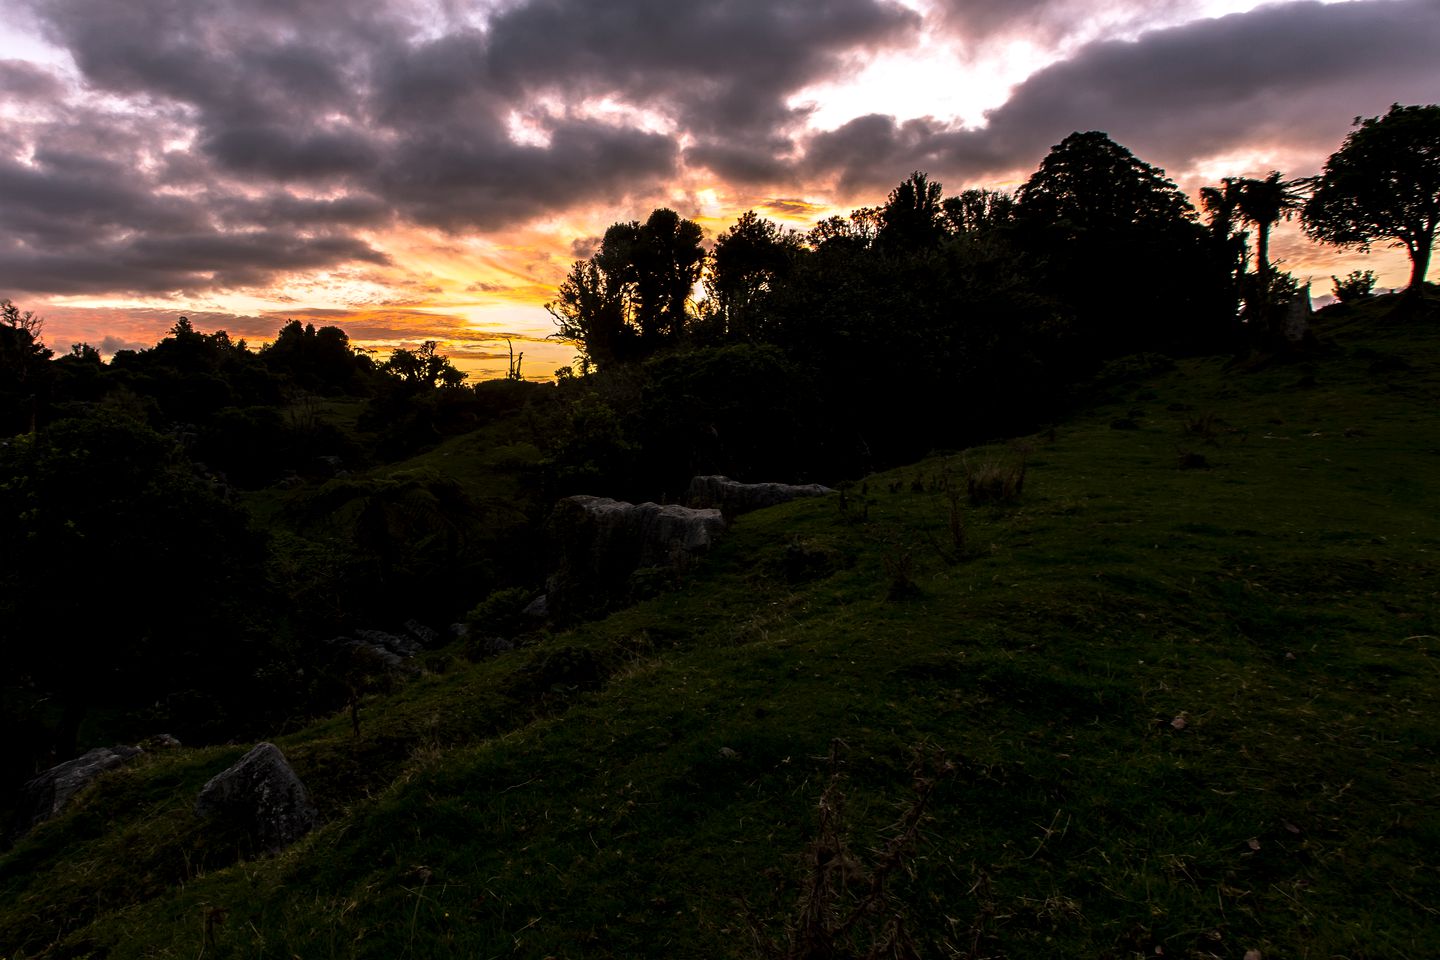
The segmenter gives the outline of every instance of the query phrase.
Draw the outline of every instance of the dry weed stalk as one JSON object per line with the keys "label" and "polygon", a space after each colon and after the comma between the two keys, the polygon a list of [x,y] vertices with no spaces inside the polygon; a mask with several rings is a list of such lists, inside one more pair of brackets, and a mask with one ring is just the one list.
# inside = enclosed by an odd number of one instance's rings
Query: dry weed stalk
{"label": "dry weed stalk", "polygon": [[819,833],[806,852],[808,873],[795,918],[785,926],[786,943],[783,948],[772,942],[752,913],[750,922],[763,955],[778,960],[919,960],[918,948],[907,930],[906,905],[888,888],[892,878],[901,873],[914,877],[908,860],[917,843],[935,789],[940,780],[954,772],[956,766],[939,750],[917,746],[910,769],[912,794],[899,819],[889,830],[889,838],[867,864],[851,850],[844,823],[844,793],[839,754],[843,741],[832,740],[829,758],[830,775],[817,806]]}

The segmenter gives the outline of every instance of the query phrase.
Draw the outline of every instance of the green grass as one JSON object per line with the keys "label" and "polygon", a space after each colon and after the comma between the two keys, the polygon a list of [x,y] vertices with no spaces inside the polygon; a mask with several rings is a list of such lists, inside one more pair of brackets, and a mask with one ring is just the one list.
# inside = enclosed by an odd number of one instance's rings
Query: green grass
{"label": "green grass", "polygon": [[[1428,957],[1440,954],[1440,733],[1440,331],[1433,322],[1381,323],[1375,312],[1321,328],[1322,349],[1305,363],[1227,370],[1220,359],[1191,360],[1132,381],[1109,381],[1082,413],[1030,439],[1024,494],[1007,503],[964,507],[965,552],[954,550],[944,481],[963,477],[959,455],[869,478],[847,498],[804,501],[740,518],[716,551],[665,595],[480,664],[433,655],[430,675],[362,706],[360,739],[340,715],[279,741],[320,804],[326,825],[283,855],[245,862],[189,813],[198,786],[249,745],[154,756],[107,779],[0,861],[0,940],[10,957],[760,957],[752,929],[778,943],[795,909],[835,739],[854,851],[878,847],[910,791],[909,761],[917,744],[942,748],[958,769],[938,787],[912,866],[891,890],[925,956],[1088,957]],[[425,456],[431,469],[505,454],[492,443],[451,441]],[[965,454],[972,464],[1013,454],[1002,445]],[[1181,469],[1182,452],[1202,453],[1208,467]],[[900,566],[914,589],[889,589]]]}

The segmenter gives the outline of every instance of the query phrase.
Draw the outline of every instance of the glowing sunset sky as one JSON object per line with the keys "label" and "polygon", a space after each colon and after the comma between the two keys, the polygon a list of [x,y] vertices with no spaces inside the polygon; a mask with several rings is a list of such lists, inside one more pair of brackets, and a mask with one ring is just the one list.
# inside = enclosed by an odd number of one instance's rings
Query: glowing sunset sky
{"label": "glowing sunset sky", "polygon": [[[45,341],[61,352],[82,339],[109,351],[153,344],[182,312],[199,327],[263,341],[288,317],[344,327],[356,342],[381,348],[436,338],[461,367],[483,376],[504,370],[506,334],[526,353],[526,373],[544,376],[571,359],[542,308],[574,259],[588,255],[606,226],[666,205],[700,221],[712,238],[748,207],[802,228],[824,215],[878,202],[913,169],[926,171],[952,194],[968,187],[1015,188],[1070,131],[1102,129],[1191,192],[1225,175],[1316,174],[1359,115],[1380,115],[1393,103],[1440,102],[1440,0],[1255,3],[1225,0],[712,0],[10,0],[0,12],[0,126],[0,294],[46,317]],[[1290,227],[1277,235],[1272,254],[1322,294],[1332,273],[1375,268],[1384,287],[1406,282],[1404,253],[1382,249],[1367,257],[1310,246]]]}

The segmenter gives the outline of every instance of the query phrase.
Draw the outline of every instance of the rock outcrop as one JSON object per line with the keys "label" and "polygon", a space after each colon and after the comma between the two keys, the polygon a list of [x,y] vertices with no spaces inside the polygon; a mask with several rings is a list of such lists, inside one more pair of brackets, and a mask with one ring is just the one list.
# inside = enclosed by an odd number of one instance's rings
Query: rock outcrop
{"label": "rock outcrop", "polygon": [[725,516],[731,517],[748,512],[773,506],[803,497],[823,496],[834,491],[819,484],[793,485],[778,483],[741,483],[722,476],[698,476],[693,478],[687,491],[686,500],[692,507],[720,509]]}
{"label": "rock outcrop", "polygon": [[418,641],[408,636],[399,636],[378,630],[358,629],[351,635],[335,637],[327,642],[331,647],[349,659],[347,670],[361,673],[377,674],[389,671],[402,675],[418,673],[418,668],[413,659],[423,649]]}
{"label": "rock outcrop", "polygon": [[724,530],[726,524],[719,509],[700,509],[651,503],[632,504],[593,496],[570,496],[556,505],[551,524],[560,554],[556,572],[550,577],[547,594],[548,611],[563,618],[579,612],[598,597],[624,595],[626,582],[636,570],[647,568],[678,569],[707,551]]}
{"label": "rock outcrop", "polygon": [[1310,284],[1307,283],[1286,306],[1281,333],[1286,341],[1291,347],[1301,346],[1312,338],[1311,321],[1313,314],[1310,292]]}
{"label": "rock outcrop", "polygon": [[20,800],[9,838],[13,843],[35,826],[58,815],[82,789],[103,773],[122,766],[144,751],[136,747],[122,745],[108,748],[96,748],[79,757],[53,767],[28,782],[22,787]]}
{"label": "rock outcrop", "polygon": [[266,741],[256,746],[234,765],[214,777],[202,788],[196,803],[196,813],[203,818],[216,820],[240,832],[260,850],[273,852],[291,844],[318,825],[318,813],[310,800],[308,792],[279,749]]}

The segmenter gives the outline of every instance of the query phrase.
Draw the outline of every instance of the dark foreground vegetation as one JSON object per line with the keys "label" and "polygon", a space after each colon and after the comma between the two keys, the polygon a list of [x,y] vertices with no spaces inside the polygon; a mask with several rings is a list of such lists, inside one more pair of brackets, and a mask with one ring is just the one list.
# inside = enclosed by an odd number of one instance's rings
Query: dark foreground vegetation
{"label": "dark foreground vegetation", "polygon": [[[37,320],[6,304],[0,458],[0,619],[4,805],[33,773],[88,747],[174,734],[185,749],[153,749],[103,778],[0,858],[0,941],[9,956],[1195,956],[1425,957],[1437,953],[1435,649],[1440,535],[1440,305],[1423,284],[1380,298],[1363,274],[1335,280],[1341,302],[1296,328],[1292,282],[1238,233],[1324,186],[1235,180],[1207,195],[1207,225],[1162,174],[1094,132],[1066,138],[1016,197],[943,188],[913,174],[883,204],[796,236],[749,214],[704,253],[694,227],[668,211],[610,229],[595,257],[577,264],[551,308],[583,362],[544,385],[513,377],[469,386],[431,344],[375,363],[335,329],[288,325],[260,351],[181,321],[152,349],[101,358],[84,344],[53,360]],[[523,616],[554,564],[546,522],[555,499],[575,492],[674,501],[694,474],[836,484],[840,492],[740,517],[706,560],[643,571],[605,604],[567,622]],[[269,857],[196,817],[196,792],[261,738],[277,742],[315,799],[320,829]],[[334,638],[407,625],[425,647],[400,670]]]}

